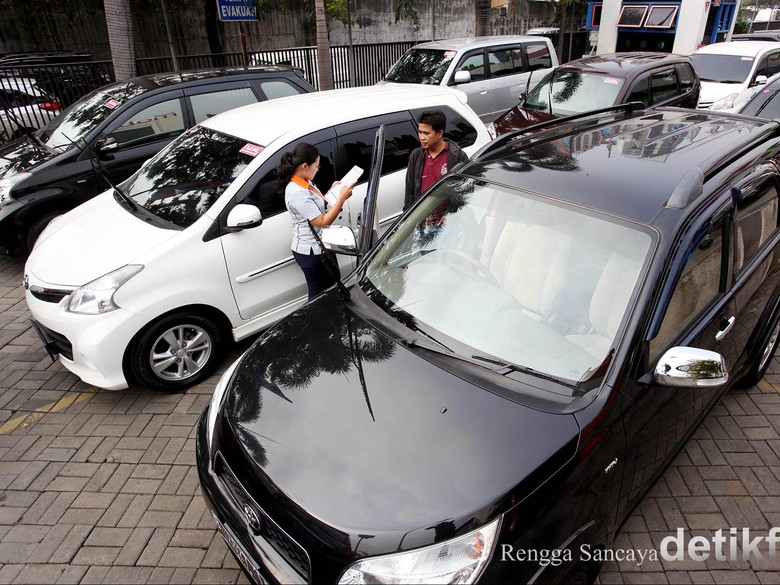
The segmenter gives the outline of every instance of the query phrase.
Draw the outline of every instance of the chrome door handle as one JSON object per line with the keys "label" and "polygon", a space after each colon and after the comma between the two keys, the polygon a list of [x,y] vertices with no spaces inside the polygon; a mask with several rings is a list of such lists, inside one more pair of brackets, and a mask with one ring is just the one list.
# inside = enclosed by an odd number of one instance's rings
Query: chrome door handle
{"label": "chrome door handle", "polygon": [[717,341],[721,341],[728,333],[732,328],[735,322],[735,317],[733,316],[726,321],[726,325],[716,333],[715,338]]}

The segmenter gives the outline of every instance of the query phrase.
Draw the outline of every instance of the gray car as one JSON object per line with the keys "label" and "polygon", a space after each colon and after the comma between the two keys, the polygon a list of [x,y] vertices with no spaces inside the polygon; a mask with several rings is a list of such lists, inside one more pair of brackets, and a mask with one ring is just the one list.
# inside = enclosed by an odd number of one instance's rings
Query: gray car
{"label": "gray car", "polygon": [[545,36],[497,36],[441,40],[423,43],[411,48],[394,64],[381,83],[411,83],[455,86],[467,94],[469,105],[486,124],[519,102],[520,95],[536,84],[545,74],[558,65],[558,59],[551,41]]}

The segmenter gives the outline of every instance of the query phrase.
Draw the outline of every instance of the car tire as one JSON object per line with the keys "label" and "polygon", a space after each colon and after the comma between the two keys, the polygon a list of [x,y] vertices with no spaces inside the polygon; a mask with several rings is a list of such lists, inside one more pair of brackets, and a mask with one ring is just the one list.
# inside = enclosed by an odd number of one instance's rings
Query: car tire
{"label": "car tire", "polygon": [[28,251],[31,251],[35,243],[40,235],[49,223],[55,218],[65,213],[64,209],[47,213],[33,222],[28,229],[25,238],[25,243]]}
{"label": "car tire", "polygon": [[773,323],[762,343],[758,344],[758,352],[753,356],[749,367],[746,373],[739,381],[738,385],[741,387],[747,387],[752,386],[759,382],[764,376],[780,343],[780,315],[776,315],[774,319]]}
{"label": "car tire", "polygon": [[223,347],[223,336],[220,327],[213,321],[205,316],[192,313],[175,313],[162,318],[150,325],[142,334],[132,348],[130,356],[130,364],[131,372],[138,381],[152,389],[164,392],[179,392],[198,383],[210,375],[219,361]]}

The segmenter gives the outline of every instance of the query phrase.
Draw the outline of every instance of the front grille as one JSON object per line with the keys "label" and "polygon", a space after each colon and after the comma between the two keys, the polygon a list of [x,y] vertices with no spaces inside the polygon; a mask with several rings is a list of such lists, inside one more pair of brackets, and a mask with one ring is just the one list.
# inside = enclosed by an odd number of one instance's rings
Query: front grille
{"label": "front grille", "polygon": [[254,501],[229,468],[220,452],[216,453],[214,469],[218,477],[232,497],[237,507],[241,510],[248,506],[255,512],[260,520],[259,536],[265,539],[304,579],[309,580],[310,570],[309,558],[305,550],[279,527]]}
{"label": "front grille", "polygon": [[54,303],[59,303],[62,299],[71,294],[72,291],[55,289],[47,289],[39,287],[30,287],[30,293],[36,298],[45,302]]}
{"label": "front grille", "polygon": [[67,359],[73,362],[73,352],[71,342],[63,335],[48,328],[37,322],[33,322],[47,350],[54,360],[54,355],[58,354]]}
{"label": "front grille", "polygon": [[699,101],[697,105],[697,109],[709,109],[709,107],[715,102],[713,101]]}

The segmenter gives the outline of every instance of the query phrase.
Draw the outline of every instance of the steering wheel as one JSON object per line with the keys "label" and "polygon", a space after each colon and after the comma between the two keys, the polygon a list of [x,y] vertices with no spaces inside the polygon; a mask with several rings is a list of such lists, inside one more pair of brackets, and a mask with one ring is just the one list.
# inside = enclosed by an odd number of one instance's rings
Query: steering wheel
{"label": "steering wheel", "polygon": [[[498,288],[502,288],[494,274],[490,270],[490,269],[478,260],[467,254],[458,248],[443,248],[436,251],[443,256],[452,256],[458,259],[466,261],[476,272],[480,273],[484,276],[483,280],[493,285]],[[452,267],[458,269],[457,264],[453,264]],[[473,274],[467,274],[467,276],[473,276]]]}

